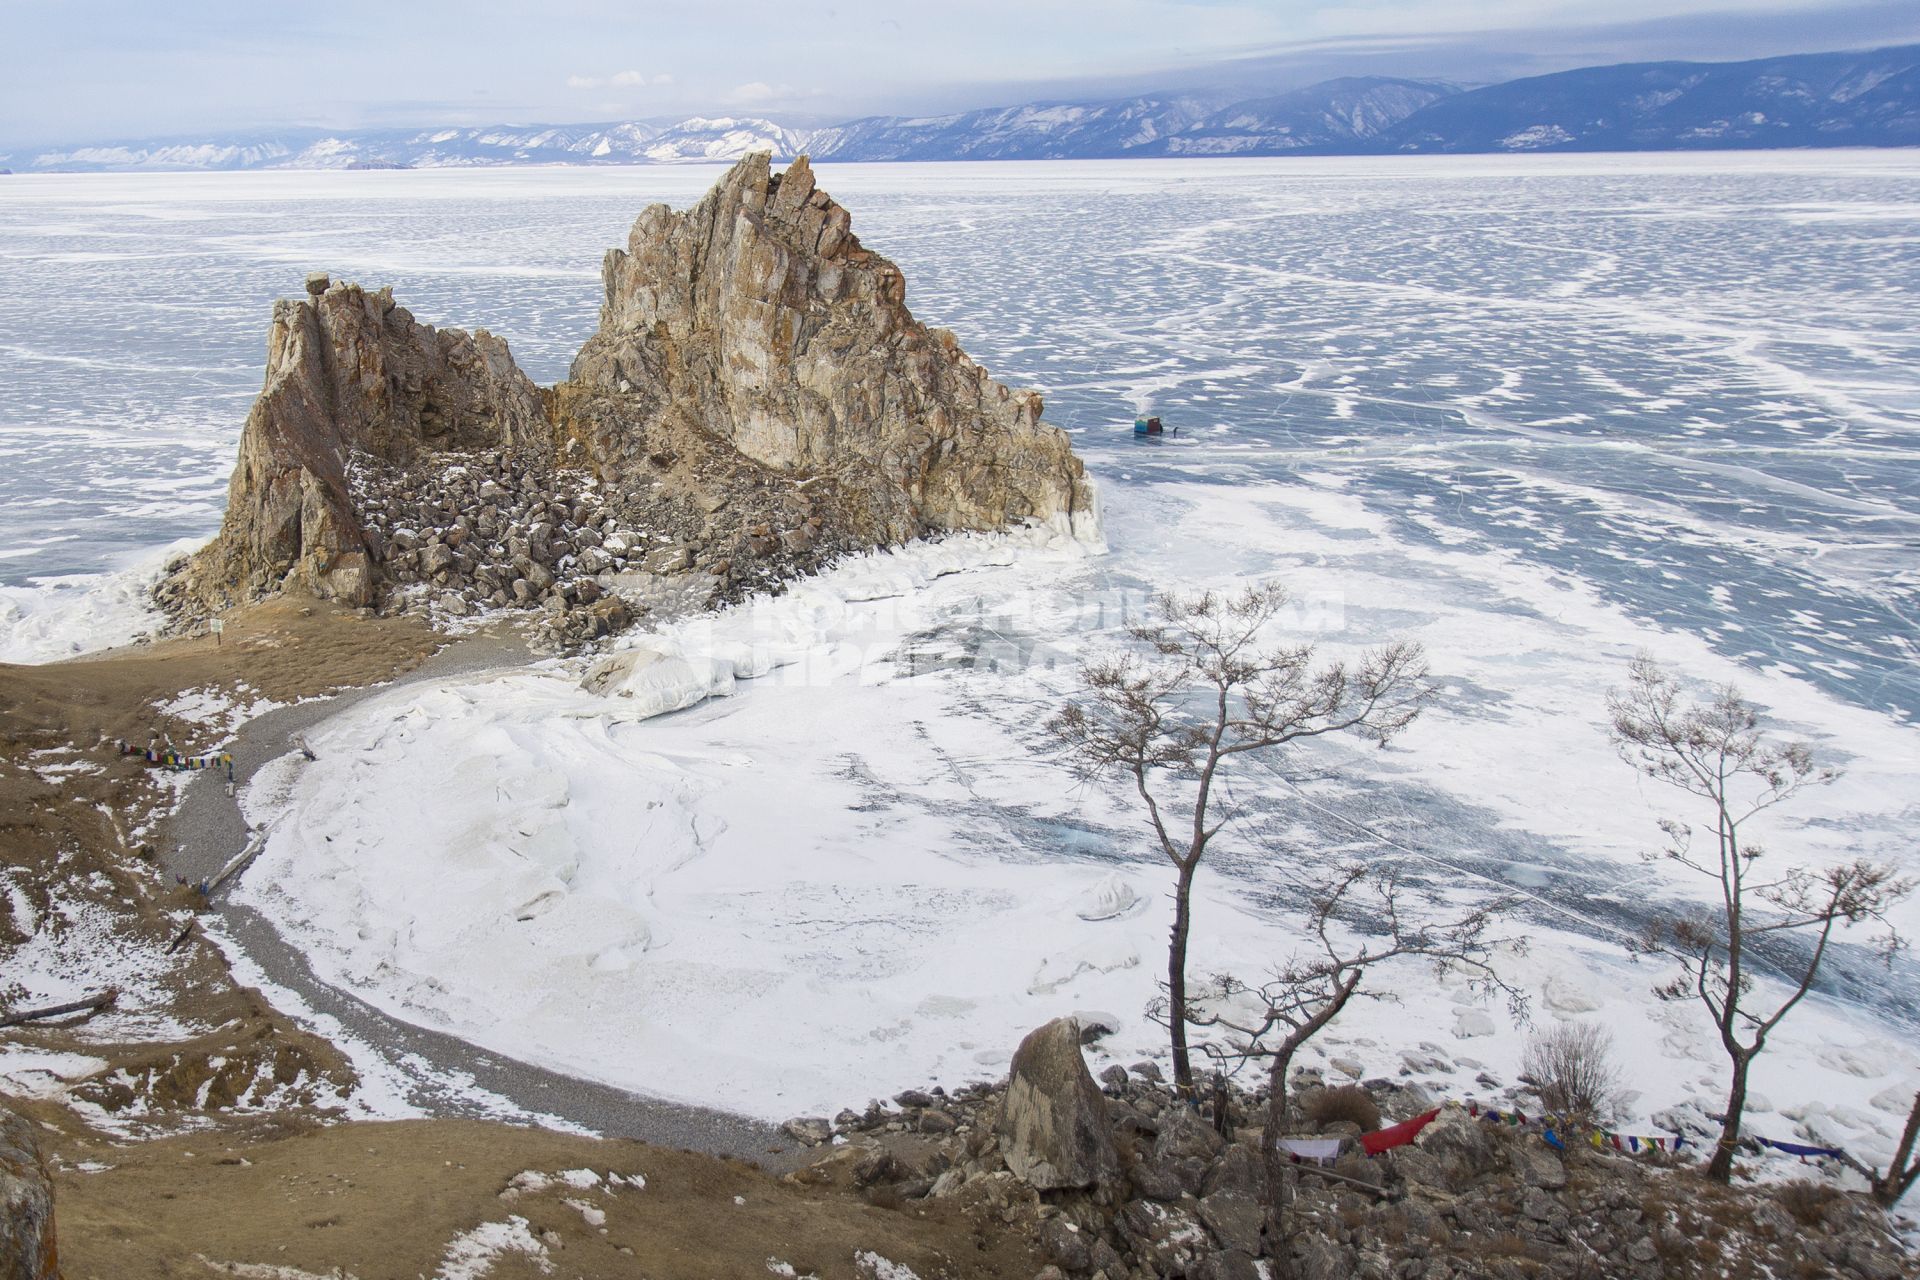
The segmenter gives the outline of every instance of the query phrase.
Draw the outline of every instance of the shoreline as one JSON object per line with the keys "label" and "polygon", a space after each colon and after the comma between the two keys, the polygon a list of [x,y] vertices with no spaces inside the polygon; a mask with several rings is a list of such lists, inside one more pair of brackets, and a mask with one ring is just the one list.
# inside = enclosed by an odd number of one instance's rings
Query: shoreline
{"label": "shoreline", "polygon": [[[414,1063],[426,1062],[441,1081],[464,1080],[524,1113],[521,1120],[546,1129],[554,1118],[601,1137],[635,1139],[659,1146],[741,1158],[771,1169],[787,1168],[801,1148],[771,1123],[724,1111],[678,1103],[538,1066],[395,1016],[315,975],[306,956],[259,910],[230,901],[231,882],[215,890],[202,910],[220,918],[226,935],[216,946],[237,946],[245,960],[305,1007],[299,1011],[284,1008],[273,992],[265,993],[277,1009],[339,1047],[338,1038],[310,1026],[315,1014],[333,1019],[410,1086],[405,1100],[429,1118],[501,1119],[498,1109],[457,1089],[440,1087]],[[452,638],[418,665],[396,677],[352,686],[333,694],[275,708],[237,725],[230,738],[236,787],[245,786],[262,767],[296,749],[293,739],[380,692],[417,682],[522,668],[538,657],[511,626]],[[210,772],[192,778],[174,812],[159,825],[161,873],[193,884],[212,877],[243,849],[253,834],[220,775]]]}

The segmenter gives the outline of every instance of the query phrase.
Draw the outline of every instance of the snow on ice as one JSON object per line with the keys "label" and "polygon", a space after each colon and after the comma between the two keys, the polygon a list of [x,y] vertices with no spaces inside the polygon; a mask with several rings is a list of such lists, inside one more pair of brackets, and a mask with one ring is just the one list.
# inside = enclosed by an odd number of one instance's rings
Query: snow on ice
{"label": "snow on ice", "polygon": [[[515,1056],[646,1092],[771,1118],[832,1110],[924,1081],[954,1085],[1001,1072],[1021,1034],[1049,1017],[1089,1007],[1119,1011],[1108,1052],[1126,1062],[1158,1051],[1160,1031],[1140,1014],[1164,959],[1166,872],[1145,845],[1124,791],[1080,788],[1034,730],[1072,684],[1073,661],[1145,603],[1140,587],[1231,582],[1256,562],[1287,575],[1313,603],[1288,621],[1334,651],[1403,633],[1426,642],[1452,696],[1388,753],[1333,748],[1304,762],[1312,787],[1249,778],[1245,821],[1199,881],[1194,973],[1260,970],[1299,943],[1287,914],[1302,877],[1330,849],[1397,860],[1447,898],[1518,889],[1532,900],[1516,927],[1534,946],[1505,962],[1512,979],[1540,994],[1535,1016],[1592,1018],[1615,1031],[1640,1111],[1700,1116],[1717,1104],[1720,1051],[1694,1009],[1652,1000],[1656,969],[1624,955],[1636,898],[1695,890],[1639,862],[1663,805],[1609,749],[1602,727],[1605,689],[1644,644],[1708,679],[1732,672],[1696,639],[1649,630],[1570,582],[1549,587],[1520,566],[1439,547],[1408,554],[1343,496],[1168,486],[1107,531],[1134,566],[1161,558],[1151,583],[1115,588],[1107,561],[1061,539],[965,539],[864,558],[781,597],[628,641],[624,652],[671,656],[684,680],[630,697],[580,687],[590,663],[396,687],[321,728],[317,761],[285,760],[277,783],[249,798],[250,819],[276,832],[240,889],[335,981],[406,1017]],[[1862,1012],[1828,1004],[1796,1016],[1758,1074],[1760,1088],[1837,1104],[1785,1117],[1781,1132],[1881,1150],[1895,1121],[1869,1098],[1917,1082],[1913,1065],[1871,1054],[1879,1035]],[[1399,1004],[1352,1012],[1325,1048],[1386,1072],[1413,1043],[1425,1078],[1459,1094],[1488,1066],[1512,1080],[1522,1037],[1457,983],[1411,967],[1394,978]],[[1852,773],[1792,818],[1795,846],[1836,856],[1866,839],[1892,850],[1900,775],[1915,729],[1773,677],[1754,691],[1784,719],[1813,718],[1858,752]],[[1143,550],[1167,527],[1191,541]]]}

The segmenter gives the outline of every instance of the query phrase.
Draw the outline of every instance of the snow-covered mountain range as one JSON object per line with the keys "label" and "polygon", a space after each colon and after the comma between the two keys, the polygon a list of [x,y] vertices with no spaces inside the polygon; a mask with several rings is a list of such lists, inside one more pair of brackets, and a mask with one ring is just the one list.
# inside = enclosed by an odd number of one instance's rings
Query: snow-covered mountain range
{"label": "snow-covered mountain range", "polygon": [[1920,44],[1860,53],[1807,54],[1737,63],[1650,63],[1588,68],[1464,91],[1441,83],[1379,77],[1342,78],[1276,95],[1169,93],[1102,101],[1033,103],[930,117],[868,117],[819,128],[794,128],[760,117],[695,117],[668,124],[637,122],[328,132],[316,129],[57,147],[0,156],[0,165],[20,171],[441,167],[504,164],[639,164],[731,161],[754,149],[840,161],[1075,159],[1126,157],[1574,150],[1644,150],[1920,144]]}

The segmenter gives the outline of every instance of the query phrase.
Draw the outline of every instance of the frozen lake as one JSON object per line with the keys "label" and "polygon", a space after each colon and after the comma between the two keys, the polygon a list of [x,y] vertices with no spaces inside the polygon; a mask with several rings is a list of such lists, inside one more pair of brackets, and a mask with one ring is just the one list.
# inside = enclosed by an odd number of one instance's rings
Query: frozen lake
{"label": "frozen lake", "polygon": [[[562,687],[423,693],[337,728],[370,761],[484,744],[555,763],[498,790],[499,804],[566,808],[563,892],[499,958],[526,1001],[504,1014],[467,981],[469,941],[546,890],[448,863],[393,882],[380,840],[322,857],[310,831],[366,830],[382,794],[366,777],[285,779],[260,812],[303,811],[248,885],[327,972],[407,1016],[573,1070],[771,1115],[1003,1064],[1019,1029],[1063,1007],[1108,1009],[1128,1020],[1117,1053],[1153,1044],[1140,1017],[1162,931],[1160,877],[1115,798],[1074,793],[1036,753],[1031,727],[1062,694],[1070,658],[1115,625],[1119,605],[1160,587],[1278,574],[1303,595],[1299,630],[1337,645],[1409,635],[1426,643],[1449,696],[1394,752],[1365,758],[1333,748],[1236,796],[1244,835],[1204,887],[1215,922],[1201,964],[1283,953],[1300,867],[1339,853],[1394,857],[1449,893],[1522,888],[1541,944],[1526,971],[1553,1014],[1597,1016],[1638,1039],[1634,1071],[1648,1109],[1712,1097],[1715,1055],[1688,1010],[1654,1009],[1615,932],[1685,885],[1639,863],[1669,805],[1615,760],[1604,739],[1604,694],[1642,648],[1703,679],[1734,679],[1848,775],[1782,816],[1773,843],[1816,860],[1868,853],[1912,867],[1920,757],[1920,154],[1811,154],[821,167],[820,184],[853,211],[855,232],[906,271],[910,304],[1009,384],[1038,387],[1103,486],[1110,552],[983,562],[935,583],[912,565],[876,567],[883,610],[823,605],[769,624],[842,655],[821,680],[760,689],[669,721],[594,727]],[[422,320],[501,333],[536,380],[553,381],[597,321],[599,259],[646,202],[697,199],[713,169],[13,178],[0,182],[0,655],[52,656],[108,601],[132,620],[126,566],[216,526],[239,427],[257,387],[269,305],[314,268],[394,292]],[[1847,1120],[1772,1117],[1773,1128],[1870,1143],[1888,1120],[1868,1100],[1912,1083],[1920,1065],[1865,1054],[1875,1020],[1913,1024],[1920,985],[1904,960],[1892,977],[1846,965],[1767,1090],[1844,1102]],[[599,836],[625,801],[621,770],[644,769],[676,833],[631,866]],[[716,1001],[791,1013],[788,1080],[754,1077],[767,1026],[743,1017],[736,1041],[708,1022]],[[1458,1011],[1445,993],[1357,1024],[1353,1034],[1453,1041]],[[636,1011],[592,1043],[558,1043],[581,1012],[545,996],[563,980]],[[1146,905],[1091,929],[1077,906],[1118,878]],[[712,1052],[703,1086],[665,1082],[698,1032]],[[1181,429],[1163,445],[1135,445],[1127,424],[1147,408]],[[420,883],[473,885],[422,919]],[[1504,1051],[1469,1036],[1459,1049],[1497,1066]],[[739,763],[782,762],[749,788]],[[779,799],[777,834],[751,813]]]}
{"label": "frozen lake", "polygon": [[[822,184],[851,203],[862,238],[902,264],[918,315],[953,330],[1002,379],[1047,391],[1050,420],[1082,433],[1077,444],[1109,484],[1182,477],[1217,483],[1337,486],[1393,520],[1398,539],[1505,552],[1590,582],[1643,618],[1698,631],[1748,663],[1795,672],[1848,700],[1911,717],[1920,707],[1915,611],[1920,585],[1920,325],[1920,159],[1872,152],[1811,155],[825,167]],[[647,201],[692,201],[716,174],[692,170],[23,177],[0,185],[0,586],[100,570],[142,550],[214,528],[239,427],[258,384],[268,306],[314,268],[394,290],[423,321],[492,328],[539,381],[557,380],[598,314],[598,260]],[[1182,426],[1182,445],[1148,454],[1118,430],[1143,406]]]}

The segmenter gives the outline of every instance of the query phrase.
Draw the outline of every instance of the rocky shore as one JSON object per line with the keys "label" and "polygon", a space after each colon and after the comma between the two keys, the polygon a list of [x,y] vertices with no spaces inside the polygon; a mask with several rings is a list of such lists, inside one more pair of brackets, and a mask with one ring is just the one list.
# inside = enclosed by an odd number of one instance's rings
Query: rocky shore
{"label": "rocky shore", "polygon": [[[1265,1095],[1233,1089],[1203,1106],[1180,1100],[1151,1062],[1107,1069],[1096,1084],[1081,1057],[1079,1024],[1063,1019],[1033,1032],[1017,1052],[1008,1081],[956,1090],[910,1090],[858,1112],[789,1122],[789,1132],[825,1153],[795,1179],[844,1188],[896,1210],[951,1199],[1033,1242],[1045,1263],[1034,1280],[1251,1280],[1280,1274],[1306,1280],[1418,1280],[1817,1276],[1894,1280],[1911,1274],[1911,1261],[1875,1205],[1814,1180],[1757,1188],[1723,1188],[1705,1181],[1692,1158],[1655,1151],[1625,1153],[1575,1142],[1555,1148],[1534,1128],[1496,1124],[1385,1077],[1340,1089],[1342,1106],[1328,1106],[1329,1085],[1314,1071],[1301,1071],[1290,1090],[1292,1133],[1339,1144],[1335,1159],[1296,1165],[1285,1239],[1271,1233],[1267,1209],[1273,1194],[1260,1156]],[[1360,1149],[1363,1132],[1437,1109],[1439,1114],[1412,1142],[1370,1157]],[[1328,1118],[1358,1109],[1366,1121]]]}

